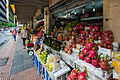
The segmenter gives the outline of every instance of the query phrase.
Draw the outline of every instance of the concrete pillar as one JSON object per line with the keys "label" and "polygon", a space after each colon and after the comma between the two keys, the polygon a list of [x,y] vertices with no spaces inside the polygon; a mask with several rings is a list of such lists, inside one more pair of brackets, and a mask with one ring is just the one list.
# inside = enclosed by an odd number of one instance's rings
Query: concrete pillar
{"label": "concrete pillar", "polygon": [[103,21],[104,25],[103,23],[104,27],[104,30],[110,29],[108,28],[110,25],[110,0],[103,0]]}
{"label": "concrete pillar", "polygon": [[103,9],[104,23],[104,29],[107,30],[112,30],[113,32],[115,41],[116,41],[120,42],[120,35],[119,37],[120,31],[120,0],[103,0]]}
{"label": "concrete pillar", "polygon": [[49,7],[45,7],[44,10],[44,23],[45,27],[44,30],[45,28],[45,33],[47,33],[50,25],[50,16]]}
{"label": "concrete pillar", "polygon": [[33,17],[33,29],[37,28],[36,27],[36,21],[37,23],[36,17]]}

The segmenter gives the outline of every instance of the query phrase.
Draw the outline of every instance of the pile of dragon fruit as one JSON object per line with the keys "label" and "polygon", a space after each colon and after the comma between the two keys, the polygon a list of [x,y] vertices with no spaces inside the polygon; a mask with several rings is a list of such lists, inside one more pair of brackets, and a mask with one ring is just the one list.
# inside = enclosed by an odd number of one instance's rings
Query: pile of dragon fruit
{"label": "pile of dragon fruit", "polygon": [[[109,55],[103,56],[102,53],[100,54],[96,53],[98,52],[98,44],[92,43],[88,42],[90,43],[87,43],[85,47],[79,54],[79,59],[84,60],[86,60],[84,61],[93,65],[93,66],[97,68],[101,68],[102,70],[107,71],[110,69],[110,64],[108,63],[111,59],[107,56]],[[102,57],[100,56],[102,55]]]}
{"label": "pile of dragon fruit", "polygon": [[82,72],[81,73],[79,69],[72,70],[71,73],[67,78],[67,80],[87,80],[87,69],[85,68],[86,69]]}
{"label": "pile of dragon fruit", "polygon": [[[113,32],[110,30],[106,31],[102,31],[100,26],[89,26],[90,29],[89,30],[85,30],[85,26],[84,26],[80,24],[81,25],[77,25],[75,28],[75,30],[72,30],[72,34],[73,32],[72,36],[74,36],[78,38],[77,42],[76,40],[77,43],[83,45],[84,47],[89,40],[90,39],[92,38],[94,42],[95,41],[100,41],[100,46],[104,48],[111,49],[113,48],[112,42],[114,42]],[[76,36],[73,34],[78,34],[76,35],[81,34],[81,36]]]}

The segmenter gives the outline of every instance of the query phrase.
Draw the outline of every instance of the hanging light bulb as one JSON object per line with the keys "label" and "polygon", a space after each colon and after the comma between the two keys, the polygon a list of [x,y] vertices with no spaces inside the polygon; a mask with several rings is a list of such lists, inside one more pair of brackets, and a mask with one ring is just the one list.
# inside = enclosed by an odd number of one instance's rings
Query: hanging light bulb
{"label": "hanging light bulb", "polygon": [[96,8],[95,10],[95,6],[93,6],[93,12],[95,12]]}
{"label": "hanging light bulb", "polygon": [[95,5],[95,1],[93,0],[92,1],[92,5]]}
{"label": "hanging light bulb", "polygon": [[75,11],[74,14],[77,14]]}
{"label": "hanging light bulb", "polygon": [[85,12],[85,6],[83,6],[82,13],[83,15]]}
{"label": "hanging light bulb", "polygon": [[93,12],[95,12],[95,0],[92,1],[93,8]]}

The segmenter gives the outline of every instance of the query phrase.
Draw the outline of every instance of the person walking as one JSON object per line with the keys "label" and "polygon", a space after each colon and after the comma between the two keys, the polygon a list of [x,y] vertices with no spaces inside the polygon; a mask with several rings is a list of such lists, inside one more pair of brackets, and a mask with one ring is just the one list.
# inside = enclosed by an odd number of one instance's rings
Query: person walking
{"label": "person walking", "polygon": [[15,28],[12,32],[13,38],[14,36],[14,41],[16,41],[16,38],[17,32]]}
{"label": "person walking", "polygon": [[26,44],[25,43],[28,33],[27,29],[26,31],[26,25],[23,29],[22,31],[21,29],[21,37],[23,41],[23,48],[25,49],[26,48]]}

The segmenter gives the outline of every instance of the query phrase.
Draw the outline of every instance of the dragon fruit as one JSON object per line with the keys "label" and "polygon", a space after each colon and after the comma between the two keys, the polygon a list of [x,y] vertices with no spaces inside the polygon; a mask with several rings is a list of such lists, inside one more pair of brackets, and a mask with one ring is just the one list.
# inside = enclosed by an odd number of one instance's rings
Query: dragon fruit
{"label": "dragon fruit", "polygon": [[82,25],[80,25],[79,28],[80,30],[84,30]]}
{"label": "dragon fruit", "polygon": [[77,80],[88,80],[86,79],[87,73],[87,69],[85,67],[85,70],[83,72],[79,73],[78,78]]}
{"label": "dragon fruit", "polygon": [[78,25],[76,26],[76,30],[80,29]]}
{"label": "dragon fruit", "polygon": [[95,67],[99,67],[99,63],[100,57],[102,53],[98,55],[96,59],[92,59],[92,65]]}
{"label": "dragon fruit", "polygon": [[73,45],[70,41],[69,44],[69,46],[72,46]]}
{"label": "dragon fruit", "polygon": [[79,55],[79,59],[83,60],[85,57],[83,53],[81,52]]}
{"label": "dragon fruit", "polygon": [[88,57],[85,57],[85,61],[88,63],[92,62],[91,61],[91,60],[90,56],[86,56]]}
{"label": "dragon fruit", "polygon": [[99,26],[95,26],[94,29],[95,31],[99,31],[100,30]]}
{"label": "dragon fruit", "polygon": [[88,49],[86,48],[83,49],[83,54],[86,55],[88,54]]}
{"label": "dragon fruit", "polygon": [[94,43],[87,43],[86,46],[86,48],[90,50],[91,48],[92,50],[93,44]]}
{"label": "dragon fruit", "polygon": [[72,76],[70,74],[67,78],[67,80],[74,80],[70,77]]}
{"label": "dragon fruit", "polygon": [[100,44],[96,44],[92,45],[94,46],[92,49],[98,50],[98,45]]}
{"label": "dragon fruit", "polygon": [[72,79],[76,79],[78,75],[78,71],[76,70],[72,70],[71,74],[70,74]]}
{"label": "dragon fruit", "polygon": [[78,67],[77,69],[71,71],[71,73],[67,78],[67,80],[76,80],[78,76],[79,71]]}
{"label": "dragon fruit", "polygon": [[102,59],[99,64],[100,64],[101,69],[105,71],[109,71],[110,67],[110,64],[109,64],[107,59],[108,55],[106,55],[105,58]]}
{"label": "dragon fruit", "polygon": [[98,67],[99,65],[98,61],[99,63],[99,60],[97,59],[92,59],[92,64],[94,67]]}
{"label": "dragon fruit", "polygon": [[90,30],[91,32],[93,28],[93,26],[92,25],[89,26]]}
{"label": "dragon fruit", "polygon": [[92,57],[90,58],[95,58],[97,56],[96,51],[95,49],[91,49],[89,52],[89,55]]}

